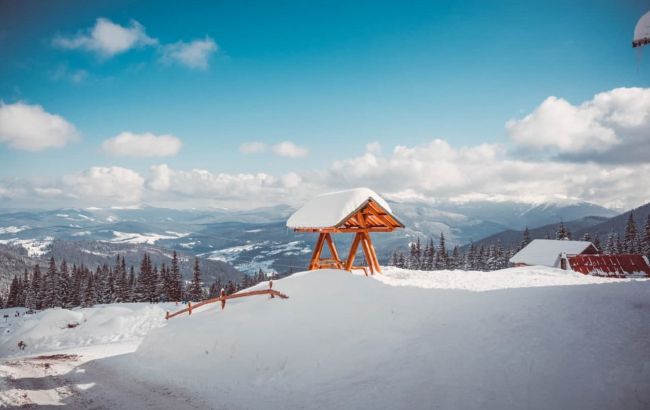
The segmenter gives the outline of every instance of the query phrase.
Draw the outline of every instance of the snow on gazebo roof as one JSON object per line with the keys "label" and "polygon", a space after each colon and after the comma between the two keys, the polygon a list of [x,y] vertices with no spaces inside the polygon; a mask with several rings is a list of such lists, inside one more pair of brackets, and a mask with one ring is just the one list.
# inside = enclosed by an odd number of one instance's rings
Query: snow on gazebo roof
{"label": "snow on gazebo roof", "polygon": [[305,229],[332,228],[337,227],[343,224],[354,214],[371,201],[377,205],[392,219],[400,226],[402,225],[391,215],[391,209],[387,202],[375,192],[368,188],[357,188],[348,190],[333,192],[319,195],[312,199],[290,216],[287,222],[287,227],[295,229]]}
{"label": "snow on gazebo roof", "polygon": [[590,247],[595,247],[591,242],[585,241],[559,240],[535,239],[525,247],[514,255],[510,260],[513,264],[521,263],[529,265],[555,266],[560,254],[564,253],[568,255],[577,255],[582,253]]}

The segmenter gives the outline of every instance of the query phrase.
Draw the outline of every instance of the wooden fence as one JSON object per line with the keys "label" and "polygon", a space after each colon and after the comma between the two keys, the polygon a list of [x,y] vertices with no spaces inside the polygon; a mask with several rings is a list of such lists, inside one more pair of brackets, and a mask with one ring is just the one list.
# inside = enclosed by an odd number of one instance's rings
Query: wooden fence
{"label": "wooden fence", "polygon": [[165,318],[166,320],[184,313],[191,315],[193,310],[205,305],[213,303],[220,302],[222,311],[225,308],[226,300],[258,295],[270,295],[271,298],[278,297],[282,299],[286,299],[290,298],[286,295],[271,288],[273,285],[272,280],[270,280],[268,289],[257,290],[244,292],[240,292],[229,295],[226,295],[224,290],[222,289],[219,297],[208,299],[200,302],[193,305],[192,302],[188,302],[187,308],[178,311],[170,314],[167,310]]}

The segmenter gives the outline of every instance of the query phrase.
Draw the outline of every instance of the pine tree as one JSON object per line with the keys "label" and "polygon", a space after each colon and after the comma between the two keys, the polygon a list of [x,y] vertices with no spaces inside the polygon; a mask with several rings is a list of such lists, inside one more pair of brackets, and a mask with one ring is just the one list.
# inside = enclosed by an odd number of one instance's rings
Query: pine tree
{"label": "pine tree", "polygon": [[64,259],[61,264],[59,269],[58,278],[55,289],[55,293],[54,302],[55,306],[62,307],[71,307],[69,302],[70,279],[68,266],[66,260]]}
{"label": "pine tree", "polygon": [[128,280],[128,296],[127,301],[132,302],[136,301],[136,291],[137,281],[135,276],[134,267],[135,266],[131,265],[130,268]]}
{"label": "pine tree", "polygon": [[170,277],[172,288],[170,295],[171,300],[175,301],[179,301],[183,299],[183,284],[176,251],[174,251],[173,254],[171,269]]}
{"label": "pine tree", "polygon": [[617,232],[614,237],[615,249],[615,254],[620,254],[622,253],[624,248],[619,234]]}
{"label": "pine tree", "polygon": [[602,247],[601,242],[598,236],[596,236],[593,241],[593,243],[597,250],[601,253],[603,252],[603,248]]}
{"label": "pine tree", "polygon": [[440,232],[439,244],[438,249],[436,255],[436,262],[435,260],[436,269],[442,270],[448,269],[448,256],[446,248],[445,241],[444,233]]}
{"label": "pine tree", "polygon": [[608,235],[608,237],[605,249],[605,254],[610,255],[612,255],[616,253],[616,246],[614,237],[614,233],[613,232]]}
{"label": "pine tree", "polygon": [[635,254],[640,252],[638,233],[635,221],[633,212],[630,212],[628,218],[625,229],[624,237],[622,242],[623,250],[622,248],[623,253]]}
{"label": "pine tree", "polygon": [[188,298],[193,301],[199,301],[203,299],[203,295],[199,259],[195,257],[195,261],[192,281],[188,290]]}
{"label": "pine tree", "polygon": [[571,234],[567,228],[565,226],[562,220],[561,221],[556,232],[556,239],[559,240],[570,240],[571,238]]}
{"label": "pine tree", "polygon": [[449,260],[449,266],[448,268],[452,270],[460,269],[461,265],[461,257],[459,248],[457,245],[453,248],[451,256]]}
{"label": "pine tree", "polygon": [[9,291],[6,304],[8,308],[12,308],[18,306],[17,302],[19,289],[18,278],[17,276],[14,276],[12,281],[10,285]]}
{"label": "pine tree", "polygon": [[586,231],[582,238],[583,242],[584,241],[592,242],[592,238],[590,233]]}
{"label": "pine tree", "polygon": [[530,233],[528,227],[526,227],[524,231],[522,236],[522,240],[520,243],[518,250],[520,250],[527,246],[531,241]]}
{"label": "pine tree", "polygon": [[82,300],[82,307],[90,307],[94,306],[97,302],[97,298],[95,286],[95,279],[90,271],[87,276],[86,283],[84,287],[84,292]]}
{"label": "pine tree", "polygon": [[650,214],[648,214],[644,228],[644,231],[642,244],[642,248],[641,250],[643,254],[650,258]]}
{"label": "pine tree", "polygon": [[46,273],[45,279],[43,282],[45,286],[43,293],[43,309],[55,307],[56,303],[56,293],[58,286],[59,279],[55,261],[53,256],[51,256],[48,269]]}

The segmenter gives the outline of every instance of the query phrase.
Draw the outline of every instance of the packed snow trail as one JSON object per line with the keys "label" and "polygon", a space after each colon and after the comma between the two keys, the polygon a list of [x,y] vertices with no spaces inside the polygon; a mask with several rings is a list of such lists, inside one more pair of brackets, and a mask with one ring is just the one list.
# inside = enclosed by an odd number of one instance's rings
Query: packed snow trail
{"label": "packed snow trail", "polygon": [[[289,295],[290,299],[247,298],[228,301],[225,311],[215,304],[200,308],[190,316],[180,316],[149,330],[136,352],[91,360],[90,356],[100,357],[107,352],[90,345],[84,349],[68,348],[62,352],[79,355],[86,363],[69,364],[69,371],[49,378],[37,375],[9,380],[9,388],[22,391],[10,383],[50,393],[59,389],[56,403],[78,408],[170,409],[174,408],[261,409],[277,408],[436,409],[543,409],[554,408],[589,409],[650,409],[650,281],[592,278],[546,268],[516,268],[491,273],[465,272],[416,272],[386,269],[386,275],[369,278],[342,271],[326,270],[300,273],[273,283],[275,288]],[[113,350],[125,342],[112,343]]]}

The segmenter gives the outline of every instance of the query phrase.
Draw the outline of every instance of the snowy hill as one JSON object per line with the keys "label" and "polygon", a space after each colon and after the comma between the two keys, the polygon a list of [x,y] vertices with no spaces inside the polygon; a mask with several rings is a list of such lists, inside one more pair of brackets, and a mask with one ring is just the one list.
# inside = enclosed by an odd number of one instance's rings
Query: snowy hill
{"label": "snowy hill", "polygon": [[[49,402],[85,408],[97,402],[108,408],[155,408],[159,409],[210,408],[246,409],[293,408],[540,409],[557,408],[586,409],[646,409],[650,403],[650,320],[650,280],[594,278],[554,269],[530,267],[491,272],[416,272],[388,269],[386,274],[370,278],[341,271],[327,270],[300,273],[276,282],[273,287],[291,296],[288,300],[253,297],[229,301],[224,311],[214,304],[201,308],[192,315],[173,318],[160,327],[152,326],[135,352],[92,361],[102,354],[129,353],[133,348],[67,348],[57,353],[80,356],[66,361],[48,353],[54,368],[49,376],[34,366],[38,358],[21,357],[13,345],[0,344],[0,352],[19,356],[0,363],[0,373],[23,376],[5,382],[4,390],[16,395],[0,395],[6,403],[18,403],[16,396],[39,385],[38,394],[50,391]],[[53,331],[59,335],[85,332],[83,323],[71,329]],[[132,334],[130,322],[125,320],[125,332]],[[112,330],[120,322],[106,321]],[[102,323],[88,319],[94,329]]]}

